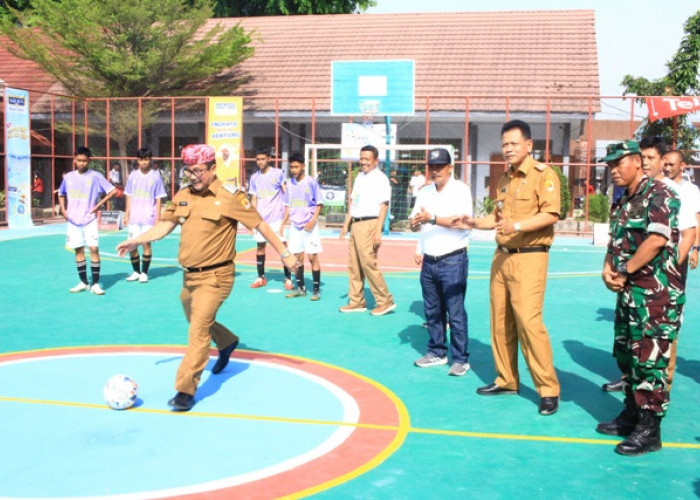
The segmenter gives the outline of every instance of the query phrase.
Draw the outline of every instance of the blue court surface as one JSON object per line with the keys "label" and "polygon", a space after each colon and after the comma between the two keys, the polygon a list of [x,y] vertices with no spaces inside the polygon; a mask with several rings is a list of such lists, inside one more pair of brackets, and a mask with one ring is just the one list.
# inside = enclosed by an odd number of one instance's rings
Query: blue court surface
{"label": "blue court surface", "polygon": [[[691,272],[670,411],[662,424],[663,450],[640,457],[623,457],[612,452],[618,439],[595,433],[596,423],[613,418],[621,409],[621,395],[602,392],[599,385],[619,375],[611,353],[614,298],[599,279],[605,250],[573,238],[558,238],[551,253],[545,312],[563,397],[557,414],[545,418],[537,413],[538,398],[522,358],[520,395],[487,398],[475,394],[476,388],[494,380],[490,345],[488,275],[494,243],[474,240],[469,249],[470,271],[468,294],[470,370],[465,377],[447,377],[447,365],[419,370],[412,362],[424,354],[427,340],[417,268],[409,262],[415,242],[404,234],[389,237],[379,255],[398,309],[382,318],[363,314],[341,315],[336,309],[346,302],[345,244],[329,233],[323,243],[322,300],[285,299],[278,260],[268,257],[268,287],[252,290],[254,241],[247,235],[239,235],[236,283],[218,318],[242,338],[230,364],[219,376],[210,374],[216,351],[204,373],[192,412],[172,413],[166,403],[174,393],[174,376],[186,343],[187,326],[178,297],[182,273],[176,263],[178,234],[155,243],[149,283],[126,283],[131,264],[115,255],[114,246],[126,237],[125,232],[100,234],[104,296],[67,292],[77,281],[73,253],[65,248],[63,225],[0,232],[3,287],[0,293],[0,498],[302,498],[602,498],[700,498],[700,352],[699,323],[700,269]],[[101,395],[107,378],[123,372],[140,383],[137,406],[125,411],[109,410]]]}

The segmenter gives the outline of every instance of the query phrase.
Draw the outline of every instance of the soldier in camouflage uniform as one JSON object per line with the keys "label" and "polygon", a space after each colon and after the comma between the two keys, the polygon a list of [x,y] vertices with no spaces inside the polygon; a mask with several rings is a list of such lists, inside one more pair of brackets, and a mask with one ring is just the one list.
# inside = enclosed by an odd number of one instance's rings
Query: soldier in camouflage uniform
{"label": "soldier in camouflage uniform", "polygon": [[627,385],[624,411],[612,421],[599,424],[596,429],[600,433],[625,436],[626,440],[618,444],[614,451],[626,455],[639,455],[661,449],[660,422],[669,406],[668,377],[667,368],[672,345],[679,329],[679,308],[685,300],[676,249],[678,238],[677,220],[680,202],[673,192],[661,181],[650,179],[644,174],[639,146],[634,140],[608,146],[607,155],[601,161],[610,165],[614,185],[626,187],[626,192],[612,208],[610,240],[603,270],[602,278],[608,289],[617,293],[614,330],[615,338],[613,353]]}

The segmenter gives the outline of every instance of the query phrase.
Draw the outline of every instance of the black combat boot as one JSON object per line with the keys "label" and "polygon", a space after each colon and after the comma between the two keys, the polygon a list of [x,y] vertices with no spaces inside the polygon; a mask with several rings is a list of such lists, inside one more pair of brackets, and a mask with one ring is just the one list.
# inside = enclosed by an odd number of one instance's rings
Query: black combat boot
{"label": "black combat boot", "polygon": [[639,414],[633,397],[629,396],[624,399],[625,407],[617,417],[608,422],[602,422],[597,425],[596,431],[603,434],[628,437],[634,431],[639,419]]}
{"label": "black combat boot", "polygon": [[660,427],[661,417],[657,416],[654,411],[644,410],[639,410],[639,421],[631,435],[627,439],[616,446],[615,451],[620,454],[632,456],[642,455],[651,452],[660,450],[662,446],[660,431]]}

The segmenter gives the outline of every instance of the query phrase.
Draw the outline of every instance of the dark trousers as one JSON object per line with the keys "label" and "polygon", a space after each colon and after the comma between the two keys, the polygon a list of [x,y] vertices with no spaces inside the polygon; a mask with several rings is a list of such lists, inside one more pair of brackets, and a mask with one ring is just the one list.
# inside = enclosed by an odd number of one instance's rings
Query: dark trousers
{"label": "dark trousers", "polygon": [[467,363],[468,359],[468,332],[467,315],[464,303],[466,295],[468,268],[468,256],[465,252],[435,261],[426,255],[423,260],[420,277],[425,313],[429,334],[428,353],[435,356],[442,357],[447,354],[446,335],[446,325],[448,320],[450,327],[450,351],[452,362]]}

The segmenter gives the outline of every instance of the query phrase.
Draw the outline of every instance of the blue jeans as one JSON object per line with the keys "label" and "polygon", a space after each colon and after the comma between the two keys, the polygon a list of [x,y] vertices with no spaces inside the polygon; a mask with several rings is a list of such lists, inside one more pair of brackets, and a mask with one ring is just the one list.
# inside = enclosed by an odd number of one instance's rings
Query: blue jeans
{"label": "blue jeans", "polygon": [[446,335],[446,324],[449,319],[450,331],[450,351],[452,362],[467,363],[468,359],[468,328],[465,304],[468,270],[468,256],[465,252],[435,261],[427,256],[423,259],[420,277],[426,319],[429,333],[428,354],[434,356],[443,357],[447,354]]}

